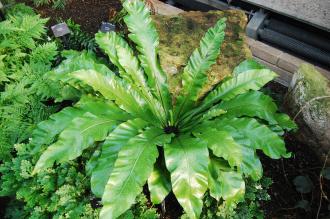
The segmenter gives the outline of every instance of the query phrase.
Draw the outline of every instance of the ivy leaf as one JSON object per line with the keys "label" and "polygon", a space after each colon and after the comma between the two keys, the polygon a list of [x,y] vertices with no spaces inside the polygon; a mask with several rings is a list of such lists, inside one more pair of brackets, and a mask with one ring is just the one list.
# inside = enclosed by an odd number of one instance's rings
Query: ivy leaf
{"label": "ivy leaf", "polygon": [[306,194],[304,193],[309,193],[311,192],[313,188],[313,184],[311,180],[308,176],[298,176],[294,178],[293,182],[296,187],[296,190],[301,193]]}
{"label": "ivy leaf", "polygon": [[300,208],[305,210],[306,211],[310,211],[311,209],[310,203],[306,200],[301,200],[297,202],[295,206],[295,208]]}
{"label": "ivy leaf", "polygon": [[328,180],[330,180],[330,167],[326,167],[328,168],[323,169],[321,173],[323,177],[327,179]]}

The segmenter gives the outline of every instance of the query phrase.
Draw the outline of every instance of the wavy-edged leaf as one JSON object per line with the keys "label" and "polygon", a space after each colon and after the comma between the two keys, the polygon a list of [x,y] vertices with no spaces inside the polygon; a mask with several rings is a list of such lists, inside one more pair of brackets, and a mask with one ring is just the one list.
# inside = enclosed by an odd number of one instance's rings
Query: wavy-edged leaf
{"label": "wavy-edged leaf", "polygon": [[75,77],[81,80],[85,83],[89,85],[96,91],[100,92],[103,96],[109,100],[114,100],[119,107],[134,116],[143,118],[147,121],[155,122],[155,118],[154,118],[152,113],[150,113],[149,109],[144,99],[137,93],[131,88],[131,86],[113,75],[103,75],[93,70],[82,70],[71,73]]}
{"label": "wavy-edged leaf", "polygon": [[129,83],[134,84],[143,91],[145,95],[148,91],[148,89],[145,76],[143,70],[140,68],[138,59],[136,57],[126,41],[120,36],[114,32],[104,33],[100,32],[96,34],[96,41],[107,54],[112,62],[119,68],[121,76],[126,79]]}
{"label": "wavy-edged leaf", "polygon": [[75,79],[69,74],[72,72],[80,70],[87,70],[92,69],[104,75],[113,74],[110,69],[100,62],[93,53],[92,53],[84,51],[80,53],[70,53],[64,61],[57,67],[52,71],[47,74],[49,78],[53,79],[54,80],[59,80],[65,83],[68,83],[69,81]]}
{"label": "wavy-edged leaf", "polygon": [[239,74],[243,73],[250,70],[262,69],[266,69],[266,67],[262,65],[253,59],[247,59],[240,63],[239,65],[235,67],[233,71],[233,75],[236,76]]}
{"label": "wavy-edged leaf", "polygon": [[227,80],[221,84],[214,90],[208,94],[202,102],[200,106],[190,111],[184,115],[183,121],[188,121],[192,119],[196,115],[208,109],[221,100],[227,101],[231,99],[240,94],[242,94],[250,90],[258,90],[267,83],[277,76],[273,71],[266,69],[261,69],[259,70],[250,70],[236,76]]}
{"label": "wavy-edged leaf", "polygon": [[179,108],[177,113],[179,114],[183,111],[184,112],[191,107],[193,102],[197,100],[201,90],[207,80],[207,75],[206,73],[212,65],[216,63],[216,60],[220,53],[220,48],[222,43],[224,39],[225,33],[224,31],[226,26],[225,23],[226,19],[224,18],[218,21],[215,25],[206,32],[205,36],[201,39],[199,48],[195,49],[189,59],[186,67],[184,68],[182,78],[182,85],[183,83],[182,92],[183,94],[178,97],[177,102],[178,108]]}
{"label": "wavy-edged leaf", "polygon": [[106,117],[111,119],[120,121],[122,122],[132,118],[132,116],[131,116],[121,109],[115,104],[111,101],[102,98],[98,98],[93,96],[82,96],[81,100],[74,106],[84,111],[85,112],[89,112],[99,117]]}
{"label": "wavy-edged leaf", "polygon": [[277,119],[276,121],[275,115],[277,108],[276,104],[273,102],[272,98],[258,91],[252,91],[239,95],[232,99],[228,101],[223,101],[216,107],[227,111],[226,117],[239,117],[243,116],[256,117],[263,119],[269,122],[269,124],[277,124]]}
{"label": "wavy-edged leaf", "polygon": [[286,130],[288,131],[292,130],[296,130],[298,127],[296,123],[292,120],[291,119],[287,114],[280,113],[276,113],[278,114],[275,114],[275,118],[278,124],[281,128]]}
{"label": "wavy-edged leaf", "polygon": [[41,156],[35,166],[33,173],[34,174],[53,165],[54,162],[62,163],[76,158],[81,155],[82,151],[92,145],[96,141],[100,141],[104,140],[108,133],[117,126],[117,122],[111,119],[107,118],[98,117],[90,113],[86,113],[81,117],[75,118],[64,130],[59,136],[58,141],[48,147],[44,153]]}
{"label": "wavy-edged leaf", "polygon": [[171,138],[171,135],[165,135],[158,129],[151,128],[134,137],[125,145],[121,149],[119,153],[113,169],[104,191],[102,199],[103,207],[100,213],[100,219],[116,218],[129,209],[134,202],[137,195],[142,191],[142,187],[147,180],[152,170],[158,156],[158,152],[156,144],[163,142],[164,143],[169,142]]}
{"label": "wavy-edged leaf", "polygon": [[102,197],[103,192],[111,173],[113,168],[119,152],[122,147],[127,144],[129,140],[139,134],[142,130],[147,124],[143,120],[139,119],[132,120],[128,120],[127,122],[122,123],[115,128],[108,136],[105,140],[101,147],[100,155],[97,159],[97,166],[93,169],[91,177],[91,189],[94,194],[98,197]]}
{"label": "wavy-edged leaf", "polygon": [[219,117],[219,116],[227,113],[228,112],[222,109],[212,109],[210,110],[202,116],[202,119],[205,120],[209,120],[214,118]]}
{"label": "wavy-edged leaf", "polygon": [[209,166],[210,175],[209,179],[210,195],[217,200],[220,201],[220,198],[224,199],[228,205],[236,204],[244,200],[245,188],[245,183],[243,179],[241,174],[229,169],[223,168],[221,163],[216,159],[211,159]]}
{"label": "wavy-edged leaf", "polygon": [[103,32],[99,32],[95,34],[95,40],[96,42],[100,47],[108,56],[110,60],[114,65],[118,67],[120,73],[124,71],[123,67],[119,63],[117,54],[116,45],[120,45],[123,43],[122,38],[116,36],[118,35],[113,31],[110,32],[104,33]]}
{"label": "wavy-edged leaf", "polygon": [[266,69],[261,69],[259,70],[250,70],[236,76],[226,81],[220,85],[213,91],[209,93],[203,101],[202,108],[207,108],[213,104],[221,100],[229,100],[238,95],[246,92],[249,90],[258,90],[266,84],[277,76],[273,71]]}
{"label": "wavy-edged leaf", "polygon": [[171,187],[170,174],[166,168],[165,163],[163,159],[159,157],[157,161],[154,166],[154,168],[151,174],[148,179],[148,186],[150,193],[150,198],[153,204],[160,204],[166,197],[170,192],[171,191]]}
{"label": "wavy-edged leaf", "polygon": [[148,9],[142,1],[136,0],[132,0],[123,2],[123,6],[129,15],[124,16],[124,21],[127,25],[128,29],[131,33],[127,36],[137,45],[136,49],[140,52],[139,59],[148,79],[148,84],[151,89],[161,102],[163,106],[166,110],[169,110],[171,106],[171,99],[170,95],[166,81],[167,81],[166,75],[162,69],[159,62],[157,55],[157,48],[159,44],[159,38],[154,24],[151,18],[150,13]]}
{"label": "wavy-edged leaf", "polygon": [[228,101],[224,101],[215,107],[215,109],[222,109],[227,111],[226,117],[240,117],[242,116],[257,117],[266,121],[271,125],[279,125],[282,129],[291,130],[297,128],[296,124],[292,121],[288,115],[280,113],[275,113],[278,109],[272,98],[266,95],[259,91],[251,91],[244,94],[239,95],[232,99]]}
{"label": "wavy-edged leaf", "polygon": [[[160,102],[156,99],[154,97],[150,91],[150,89],[147,84],[145,76],[143,70],[139,67],[139,63],[133,52],[125,41],[122,39],[122,43],[116,46],[118,61],[124,70],[120,75],[127,80],[144,98],[148,104],[154,115],[161,121],[165,124],[165,113],[161,106]],[[112,35],[115,37],[119,37],[121,36]]]}
{"label": "wavy-edged leaf", "polygon": [[68,108],[65,108],[59,112],[52,115],[51,115],[49,119],[41,122],[37,125],[36,129],[32,132],[32,139],[30,143],[32,151],[33,154],[39,152],[39,149],[40,151],[42,145],[48,145],[52,143],[55,139],[55,138],[65,127],[69,125],[72,120],[77,117],[82,116],[85,112],[79,109],[71,107],[66,107]]}
{"label": "wavy-edged leaf", "polygon": [[206,142],[188,135],[184,135],[176,138],[169,144],[165,144],[164,150],[165,154],[165,160],[167,168],[171,174],[172,189],[178,201],[190,218],[198,218],[201,213],[203,204],[202,198],[208,186],[208,171],[209,155]]}
{"label": "wavy-edged leaf", "polygon": [[98,116],[106,116],[114,120],[121,120],[125,121],[131,117],[123,111],[119,109],[116,105],[109,101],[106,101],[102,99],[93,97],[83,96],[79,102],[73,107],[69,107],[65,108],[59,112],[51,115],[49,119],[41,122],[37,125],[36,129],[32,133],[32,139],[30,143],[32,149],[32,153],[37,153],[42,145],[48,145],[52,143],[55,139],[57,135],[61,132],[70,124],[73,119],[81,116],[87,112],[91,113]]}
{"label": "wavy-edged leaf", "polygon": [[229,133],[225,131],[220,131],[212,127],[212,123],[207,123],[204,127],[202,124],[201,128],[195,130],[194,133],[197,136],[207,142],[208,147],[212,150],[213,154],[218,157],[221,157],[228,161],[229,165],[233,168],[237,167],[238,171],[245,174],[247,176],[251,176],[255,180],[259,180],[262,175],[262,167],[261,163],[254,150],[248,147],[238,144]]}
{"label": "wavy-edged leaf", "polygon": [[260,149],[268,156],[274,159],[278,159],[282,157],[287,158],[291,156],[290,153],[287,153],[283,139],[276,134],[272,131],[265,125],[261,124],[256,120],[252,118],[226,118],[219,120],[216,124],[218,130],[223,130],[229,132],[238,143],[245,146],[256,149]]}

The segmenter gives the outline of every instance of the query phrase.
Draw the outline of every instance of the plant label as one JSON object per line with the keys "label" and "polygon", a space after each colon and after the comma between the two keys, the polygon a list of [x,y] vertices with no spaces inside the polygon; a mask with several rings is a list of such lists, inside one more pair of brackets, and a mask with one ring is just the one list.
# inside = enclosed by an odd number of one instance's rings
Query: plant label
{"label": "plant label", "polygon": [[101,25],[100,31],[105,33],[108,32],[115,31],[116,27],[114,24],[107,22],[102,22]]}
{"label": "plant label", "polygon": [[71,33],[66,23],[62,22],[64,23],[60,23],[55,25],[51,27],[53,33],[55,37],[61,37],[63,36]]}

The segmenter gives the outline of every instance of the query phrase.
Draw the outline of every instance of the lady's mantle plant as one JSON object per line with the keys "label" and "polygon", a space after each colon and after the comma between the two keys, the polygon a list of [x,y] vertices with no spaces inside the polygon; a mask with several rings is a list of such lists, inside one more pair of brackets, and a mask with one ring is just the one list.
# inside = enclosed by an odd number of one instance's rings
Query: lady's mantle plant
{"label": "lady's mantle plant", "polygon": [[37,173],[51,166],[56,162],[61,163],[78,158],[86,148],[95,148],[95,152],[87,166],[87,170],[91,175],[91,189],[96,196],[102,197],[102,206],[100,218],[116,218],[129,209],[147,181],[153,203],[158,204],[172,191],[189,217],[198,218],[202,209],[202,197],[208,189],[214,199],[226,201],[227,205],[234,205],[243,199],[245,188],[243,176],[249,176],[258,181],[262,175],[262,166],[256,153],[257,149],[261,150],[268,156],[275,159],[291,156],[286,151],[284,143],[280,136],[284,131],[296,127],[287,115],[277,113],[277,108],[271,98],[258,91],[261,87],[274,78],[276,74],[252,61],[245,61],[235,68],[232,77],[226,79],[211,91],[203,98],[199,99],[199,94],[207,79],[206,71],[216,62],[224,36],[225,19],[219,20],[213,28],[209,29],[201,41],[199,48],[194,51],[182,73],[182,94],[174,98],[169,91],[166,75],[160,66],[157,54],[159,39],[148,10],[140,0],[127,0],[123,5],[128,13],[124,20],[130,32],[129,37],[136,45],[137,57],[124,39],[115,33],[98,33],[95,40],[118,68],[119,75],[114,74],[105,66],[87,54],[69,56],[63,65],[53,72],[53,76],[80,89],[83,94],[81,100],[73,107],[67,108],[52,116],[50,120],[40,123],[34,133],[31,144],[38,150],[38,146],[49,143],[58,135],[57,141],[49,146],[39,159],[33,172]]}

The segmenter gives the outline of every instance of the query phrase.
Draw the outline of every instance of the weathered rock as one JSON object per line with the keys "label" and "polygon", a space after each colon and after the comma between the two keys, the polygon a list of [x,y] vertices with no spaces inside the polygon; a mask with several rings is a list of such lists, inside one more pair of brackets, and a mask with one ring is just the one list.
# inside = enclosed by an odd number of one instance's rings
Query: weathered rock
{"label": "weathered rock", "polygon": [[291,115],[295,117],[299,127],[298,135],[300,139],[307,143],[307,145],[311,145],[318,155],[324,158],[330,149],[330,81],[320,73],[311,65],[307,64],[302,64],[294,75],[290,85],[288,94],[286,98],[286,102]]}
{"label": "weathered rock", "polygon": [[153,16],[160,38],[160,43],[159,52],[161,65],[168,74],[171,91],[176,94],[179,92],[181,87],[180,82],[182,71],[194,49],[198,48],[201,39],[209,28],[213,26],[220,19],[224,17],[227,18],[224,43],[222,45],[221,50],[221,54],[216,63],[208,72],[208,83],[202,93],[206,92],[211,89],[214,85],[218,83],[225,77],[231,74],[233,68],[243,60],[252,56],[250,51],[246,43],[245,30],[247,19],[244,13],[238,10],[230,10],[228,11],[221,11],[199,12],[194,11],[181,13],[180,15],[170,16],[157,15]]}

